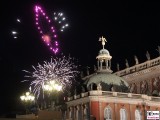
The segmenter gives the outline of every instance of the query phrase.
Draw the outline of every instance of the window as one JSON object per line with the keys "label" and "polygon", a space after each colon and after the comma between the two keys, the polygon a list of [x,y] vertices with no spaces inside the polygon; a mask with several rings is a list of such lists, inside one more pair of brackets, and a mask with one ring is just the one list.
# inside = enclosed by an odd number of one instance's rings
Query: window
{"label": "window", "polygon": [[124,108],[121,108],[120,111],[120,120],[127,120],[127,116],[126,111]]}
{"label": "window", "polygon": [[112,120],[112,115],[111,108],[109,106],[105,108],[104,111],[104,119],[107,120]]}
{"label": "window", "polygon": [[135,120],[141,120],[141,115],[140,110],[136,109],[135,112]]}
{"label": "window", "polygon": [[69,116],[69,117],[71,120],[74,116],[74,112],[72,107],[70,107]]}

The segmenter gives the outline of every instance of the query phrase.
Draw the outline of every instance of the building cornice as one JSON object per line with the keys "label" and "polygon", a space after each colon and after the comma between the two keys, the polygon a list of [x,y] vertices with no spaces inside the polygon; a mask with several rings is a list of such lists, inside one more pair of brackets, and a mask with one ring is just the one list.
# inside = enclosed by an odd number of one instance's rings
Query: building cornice
{"label": "building cornice", "polygon": [[133,66],[120,71],[115,72],[114,74],[117,74],[115,75],[126,77],[128,79],[129,77],[133,77],[148,73],[153,71],[158,70],[160,69],[160,57],[157,57],[157,58],[150,60],[147,61],[140,64],[137,64]]}
{"label": "building cornice", "polygon": [[82,104],[86,103],[90,101],[96,101],[105,102],[120,103],[137,104],[145,104],[157,106],[157,105],[160,106],[160,97],[146,96],[148,95],[140,94],[125,93],[119,92],[114,92],[106,91],[96,90],[94,91],[90,91],[85,93],[81,93],[81,95],[77,95],[77,98],[76,96],[72,97],[69,97],[68,100],[67,105],[69,106],[73,106],[78,104],[76,103]]}

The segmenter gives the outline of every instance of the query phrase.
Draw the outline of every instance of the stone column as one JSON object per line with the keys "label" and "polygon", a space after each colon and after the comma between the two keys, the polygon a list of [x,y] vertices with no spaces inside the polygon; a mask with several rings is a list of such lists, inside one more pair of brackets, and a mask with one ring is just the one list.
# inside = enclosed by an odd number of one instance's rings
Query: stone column
{"label": "stone column", "polygon": [[117,112],[117,103],[114,103],[114,114],[112,111],[112,119],[118,120],[117,119],[117,114],[118,116],[119,112]]}
{"label": "stone column", "polygon": [[103,61],[101,59],[100,64],[100,70],[102,70],[102,63]]}
{"label": "stone column", "polygon": [[103,113],[105,113],[101,110],[102,108],[102,106],[100,101],[98,101],[99,105],[99,116],[100,120],[104,119],[102,118],[101,118]]}
{"label": "stone column", "polygon": [[142,110],[141,108],[142,112],[142,120],[146,120],[146,114],[147,108],[146,107],[146,103],[143,102],[142,105]]}
{"label": "stone column", "polygon": [[76,120],[81,120],[80,107],[80,105],[77,105],[76,118]]}
{"label": "stone column", "polygon": [[81,106],[81,120],[84,120],[84,107],[82,103]]}
{"label": "stone column", "polygon": [[91,86],[90,91],[94,90],[93,89],[93,84],[90,84],[90,88]]}
{"label": "stone column", "polygon": [[151,96],[153,91],[154,86],[153,85],[154,79],[153,78],[151,79],[150,80],[148,85],[150,94]]}
{"label": "stone column", "polygon": [[100,69],[99,64],[99,60],[97,60],[97,64],[98,70]]}
{"label": "stone column", "polygon": [[66,119],[69,119],[70,120],[70,107],[68,107],[67,110]]}
{"label": "stone column", "polygon": [[71,120],[74,120],[74,107],[72,105],[71,110]]}
{"label": "stone column", "polygon": [[109,69],[111,69],[111,60],[109,60]]}
{"label": "stone column", "polygon": [[137,84],[137,94],[140,94],[141,90],[140,92],[141,86],[139,81]]}
{"label": "stone column", "polygon": [[69,120],[73,120],[74,114],[73,107],[69,107]]}
{"label": "stone column", "polygon": [[76,113],[77,109],[75,105],[74,107],[74,120],[76,120]]}
{"label": "stone column", "polygon": [[106,68],[107,70],[108,66],[108,62],[109,61],[105,60]]}
{"label": "stone column", "polygon": [[132,113],[134,115],[132,112],[132,106],[133,105],[129,104],[129,108],[130,120],[134,119],[132,117]]}
{"label": "stone column", "polygon": [[88,103],[85,103],[84,106],[84,120],[89,120],[90,119],[89,108]]}

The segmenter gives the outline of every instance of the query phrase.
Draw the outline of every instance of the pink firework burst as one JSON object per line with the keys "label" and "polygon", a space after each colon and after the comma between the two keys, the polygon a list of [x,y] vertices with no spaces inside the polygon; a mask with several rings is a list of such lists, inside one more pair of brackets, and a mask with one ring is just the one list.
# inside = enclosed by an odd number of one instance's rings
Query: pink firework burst
{"label": "pink firework burst", "polygon": [[[55,28],[52,24],[52,22],[50,18],[48,16],[40,6],[36,5],[35,8],[35,17],[36,23],[35,23],[40,34],[42,39],[44,42],[49,48],[51,50],[56,54],[57,53],[59,49],[58,48],[59,45],[58,44],[57,36]],[[45,20],[42,20],[43,19]]]}

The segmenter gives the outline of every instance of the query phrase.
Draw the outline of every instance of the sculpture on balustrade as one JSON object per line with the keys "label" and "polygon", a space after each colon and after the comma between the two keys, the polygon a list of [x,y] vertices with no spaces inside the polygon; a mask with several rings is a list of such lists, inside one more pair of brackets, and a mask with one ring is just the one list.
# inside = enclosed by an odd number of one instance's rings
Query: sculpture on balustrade
{"label": "sculpture on balustrade", "polygon": [[115,86],[111,85],[111,91],[114,92],[115,92],[114,87]]}
{"label": "sculpture on balustrade", "polygon": [[136,66],[138,63],[139,65],[139,61],[136,55],[134,57]]}
{"label": "sculpture on balustrade", "polygon": [[160,46],[158,46],[158,49],[156,49],[158,52],[160,57]]}
{"label": "sculpture on balustrade", "polygon": [[97,88],[97,90],[102,90],[102,88],[101,83],[98,83]]}
{"label": "sculpture on balustrade", "polygon": [[117,62],[117,71],[119,71],[120,70],[119,65]]}
{"label": "sculpture on balustrade", "polygon": [[91,68],[87,66],[86,68],[87,70],[87,75],[89,75],[89,68]]}
{"label": "sculpture on balustrade", "polygon": [[148,51],[146,53],[147,60],[150,60],[150,55]]}
{"label": "sculpture on balustrade", "polygon": [[126,68],[129,68],[129,64],[127,59],[125,59],[125,62]]}
{"label": "sculpture on balustrade", "polygon": [[111,83],[110,86],[110,91],[115,92],[115,89],[113,83]]}

